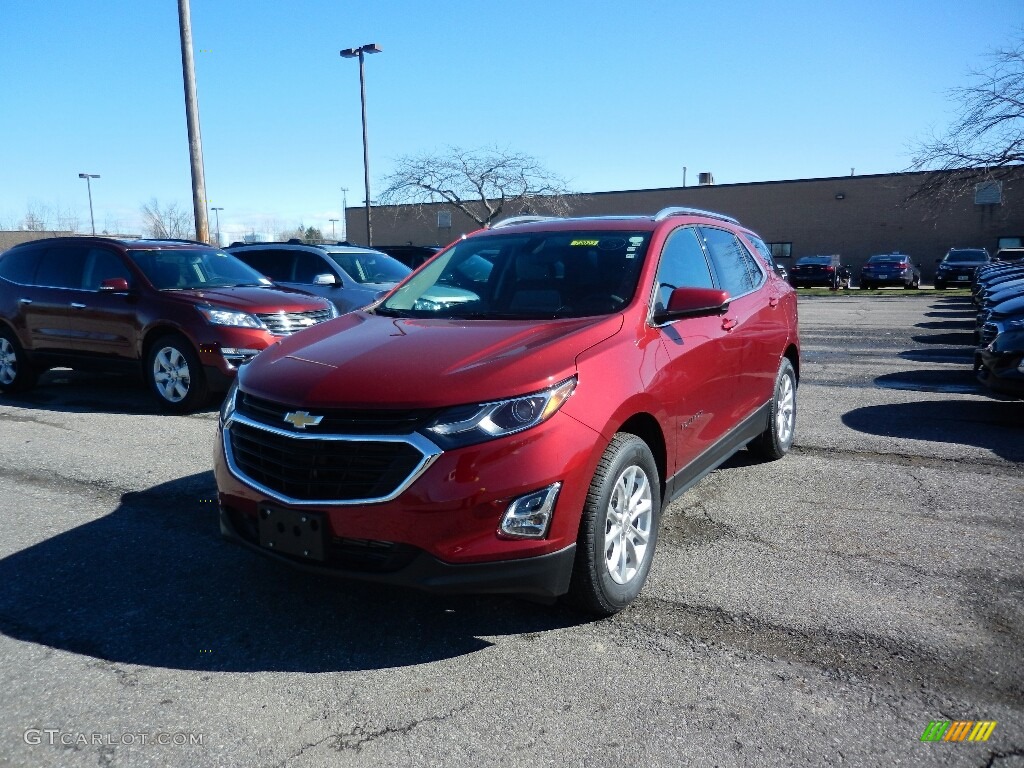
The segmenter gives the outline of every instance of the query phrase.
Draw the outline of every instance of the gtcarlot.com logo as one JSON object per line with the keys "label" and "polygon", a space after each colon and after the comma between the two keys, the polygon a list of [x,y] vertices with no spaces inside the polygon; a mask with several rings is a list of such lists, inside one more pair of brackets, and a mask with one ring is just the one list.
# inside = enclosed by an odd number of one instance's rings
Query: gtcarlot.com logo
{"label": "gtcarlot.com logo", "polygon": [[988,740],[997,724],[997,721],[957,721],[942,720],[938,721],[930,721],[920,739],[921,741],[932,742],[942,741],[953,742],[971,741],[976,742],[982,742]]}
{"label": "gtcarlot.com logo", "polygon": [[101,746],[164,745],[179,746],[200,746],[204,744],[205,734],[186,732],[134,732],[117,734],[96,732],[87,733],[63,731],[59,729],[34,729],[26,729],[23,735],[24,743],[33,746],[37,745],[84,746],[94,745]]}

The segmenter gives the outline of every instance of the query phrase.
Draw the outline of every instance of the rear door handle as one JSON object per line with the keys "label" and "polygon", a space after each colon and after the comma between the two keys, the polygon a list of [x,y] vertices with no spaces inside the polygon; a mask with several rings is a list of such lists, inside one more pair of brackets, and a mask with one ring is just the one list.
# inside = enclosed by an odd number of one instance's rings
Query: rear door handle
{"label": "rear door handle", "polygon": [[24,305],[28,305],[32,304],[32,300],[29,298],[20,298],[17,303]]}
{"label": "rear door handle", "polygon": [[722,321],[722,328],[727,331],[732,330],[737,324],[737,320],[732,318],[724,318]]}
{"label": "rear door handle", "polygon": [[70,306],[77,309],[82,309],[86,308],[86,305],[82,303],[72,302]]}

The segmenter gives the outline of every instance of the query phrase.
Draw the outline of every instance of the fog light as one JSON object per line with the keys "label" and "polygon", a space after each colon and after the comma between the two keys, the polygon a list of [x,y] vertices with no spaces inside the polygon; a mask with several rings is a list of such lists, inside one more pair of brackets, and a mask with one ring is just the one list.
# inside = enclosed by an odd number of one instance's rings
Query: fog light
{"label": "fog light", "polygon": [[546,536],[560,488],[562,482],[557,482],[546,488],[520,497],[512,501],[503,517],[499,530],[502,535],[518,538],[542,538]]}
{"label": "fog light", "polygon": [[261,350],[254,349],[234,348],[229,348],[225,347],[220,350],[227,363],[233,367],[238,367],[248,362],[256,356]]}

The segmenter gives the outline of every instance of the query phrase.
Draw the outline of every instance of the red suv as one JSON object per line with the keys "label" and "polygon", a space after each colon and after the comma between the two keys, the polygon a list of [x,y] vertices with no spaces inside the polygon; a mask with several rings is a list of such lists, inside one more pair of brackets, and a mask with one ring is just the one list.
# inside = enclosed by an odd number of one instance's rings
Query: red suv
{"label": "red suv", "polygon": [[375,304],[276,345],[244,368],[223,406],[215,462],[223,533],[263,553],[307,570],[437,590],[561,596],[592,612],[609,615],[637,597],[651,567],[663,507],[745,445],[770,460],[785,455],[793,442],[799,355],[796,292],[770,268],[770,252],[761,239],[726,215],[672,207],[652,216],[511,220],[467,237],[444,250]]}
{"label": "red suv", "polygon": [[21,244],[0,255],[0,391],[23,391],[33,386],[39,373],[54,366],[127,371],[140,368],[162,408],[183,413],[203,405],[209,393],[227,390],[239,366],[282,337],[338,315],[326,300],[270,287],[270,281],[229,254],[201,243],[182,241],[131,240],[91,237],[43,239]]}

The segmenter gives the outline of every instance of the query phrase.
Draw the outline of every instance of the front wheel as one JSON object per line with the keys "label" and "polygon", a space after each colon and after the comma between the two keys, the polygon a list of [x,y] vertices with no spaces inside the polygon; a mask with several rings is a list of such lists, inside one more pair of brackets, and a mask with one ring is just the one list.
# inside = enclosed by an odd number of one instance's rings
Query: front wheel
{"label": "front wheel", "polygon": [[30,363],[24,350],[13,331],[6,328],[0,328],[0,392],[18,392],[25,391],[34,386],[38,378],[38,374],[34,366]]}
{"label": "front wheel", "polygon": [[158,338],[151,346],[147,355],[146,372],[148,383],[162,409],[176,413],[185,413],[195,410],[205,402],[208,396],[208,391],[204,373],[198,358],[187,339],[176,333]]}
{"label": "front wheel", "polygon": [[774,393],[769,408],[768,424],[763,433],[747,445],[756,455],[766,460],[777,460],[786,455],[791,448],[795,434],[796,406],[796,393],[797,383],[794,369],[788,358],[783,358],[777,375]]}
{"label": "front wheel", "polygon": [[577,607],[591,613],[607,616],[624,609],[638,596],[648,576],[657,540],[661,509],[660,481],[657,466],[649,446],[639,437],[626,433],[617,433],[600,460],[588,492],[581,521],[573,573],[567,600]]}

